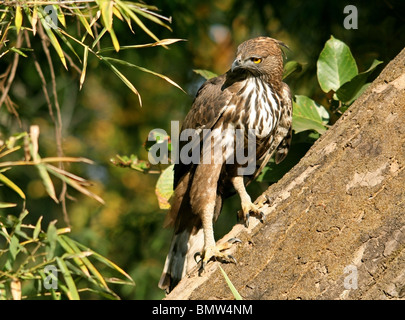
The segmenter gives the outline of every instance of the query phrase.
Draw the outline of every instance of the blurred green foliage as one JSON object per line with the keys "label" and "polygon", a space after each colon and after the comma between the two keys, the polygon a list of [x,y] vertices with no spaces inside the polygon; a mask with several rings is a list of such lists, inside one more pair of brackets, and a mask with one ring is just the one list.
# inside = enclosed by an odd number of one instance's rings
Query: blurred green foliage
{"label": "blurred green foliage", "polygon": [[[325,43],[332,35],[347,44],[356,60],[359,73],[365,72],[375,59],[383,61],[385,66],[405,45],[404,1],[399,0],[351,1],[358,9],[358,30],[346,30],[343,26],[345,2],[316,0],[256,1],[226,0],[222,1],[170,0],[149,1],[160,9],[159,14],[172,17],[171,30],[152,23],[141,16],[141,19],[159,39],[176,38],[188,40],[170,45],[168,50],[158,46],[108,53],[112,57],[143,67],[169,77],[185,90],[186,94],[162,79],[133,68],[119,65],[119,69],[136,88],[142,98],[142,108],[136,95],[98,58],[89,54],[85,82],[79,92],[81,73],[71,68],[66,72],[56,52],[52,50],[62,122],[62,146],[64,155],[72,157],[83,157],[93,160],[95,164],[70,163],[65,166],[70,171],[91,181],[90,190],[106,201],[103,205],[75,190],[68,190],[67,210],[73,238],[112,260],[134,279],[136,286],[110,286],[123,299],[160,299],[165,295],[157,286],[171,238],[171,230],[162,229],[165,211],[160,209],[155,194],[155,187],[159,174],[146,174],[113,165],[110,160],[118,154],[135,154],[141,159],[147,159],[147,153],[143,145],[151,129],[160,128],[170,133],[170,120],[182,120],[190,107],[195,93],[204,80],[193,69],[210,70],[218,74],[227,71],[233,59],[237,45],[246,39],[261,35],[271,36],[285,42],[292,50],[286,52],[288,60],[295,60],[303,65],[303,71],[286,79],[295,95],[304,95],[326,107],[330,106],[331,124],[339,117],[339,110],[333,104],[333,97],[322,91],[317,80],[316,63]],[[38,125],[41,129],[39,148],[43,157],[57,155],[55,130],[33,61],[29,56],[30,52],[24,52],[28,57],[20,56],[20,63],[9,93],[12,103],[8,108],[3,104],[0,110],[0,136],[2,140],[16,132],[29,131],[30,125]],[[61,205],[50,200],[38,174],[32,170],[22,169],[14,172],[13,180],[26,195],[26,204],[11,208],[0,209],[1,215],[11,214],[18,216],[26,208],[32,217],[32,225],[43,215],[43,226],[56,219],[58,229],[66,226]],[[114,18],[114,30],[120,46],[149,43],[155,41],[138,26],[133,24],[134,35],[125,22]],[[220,238],[236,221],[236,212],[240,207],[239,199],[235,197],[228,200],[216,226],[216,237]],[[316,137],[300,132],[293,137],[296,146],[284,163],[291,163],[291,157],[303,156]],[[9,188],[0,187],[0,202],[20,203],[18,194]],[[263,192],[272,181],[251,184],[248,189],[253,198]],[[0,74],[5,73],[11,62],[12,54],[0,58]],[[48,80],[50,75],[45,56],[39,49],[37,56]],[[102,46],[113,46],[112,40],[106,36]],[[62,185],[60,181],[54,180],[55,189],[60,192]],[[34,48],[41,48],[40,40],[31,43]],[[90,292],[87,298],[96,298]],[[103,274],[109,274],[107,267]],[[63,50],[70,51],[62,44]],[[376,71],[368,80],[376,76]]]}

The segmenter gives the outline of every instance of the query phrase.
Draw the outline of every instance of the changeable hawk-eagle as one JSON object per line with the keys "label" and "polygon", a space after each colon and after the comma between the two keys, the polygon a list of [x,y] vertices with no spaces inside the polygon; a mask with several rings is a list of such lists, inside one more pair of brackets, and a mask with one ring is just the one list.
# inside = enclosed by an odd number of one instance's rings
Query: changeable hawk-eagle
{"label": "changeable hawk-eagle", "polygon": [[[192,106],[183,123],[181,133],[190,130],[199,136],[198,144],[189,149],[189,153],[199,149],[199,155],[206,160],[198,162],[182,161],[174,166],[174,194],[171,208],[166,220],[166,225],[174,227],[174,234],[159,285],[169,293],[177,284],[196,264],[194,258],[196,254],[201,256],[200,271],[209,260],[232,261],[233,257],[224,252],[231,244],[217,246],[214,238],[213,225],[221,211],[224,199],[237,192],[241,198],[242,216],[246,226],[250,215],[263,216],[259,206],[253,203],[244,186],[256,178],[274,153],[276,163],[282,161],[287,154],[291,140],[292,104],[289,87],[282,81],[283,63],[281,46],[285,46],[282,42],[268,37],[259,37],[244,42],[238,47],[236,58],[228,72],[205,82],[198,91]],[[253,170],[244,171],[239,169],[247,168],[246,164],[228,160],[237,153],[249,154],[248,141],[252,131],[254,140],[253,157],[255,164]],[[201,145],[219,136],[223,148],[233,145],[235,149],[233,153],[226,152],[214,153],[214,142],[208,150]],[[244,144],[236,143],[237,139],[231,133],[242,132]],[[187,142],[180,142],[180,150]]]}

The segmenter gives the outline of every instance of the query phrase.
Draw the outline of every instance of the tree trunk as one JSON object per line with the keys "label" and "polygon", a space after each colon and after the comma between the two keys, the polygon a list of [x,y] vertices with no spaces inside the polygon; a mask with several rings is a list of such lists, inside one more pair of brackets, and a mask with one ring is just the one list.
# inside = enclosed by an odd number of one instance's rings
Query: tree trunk
{"label": "tree trunk", "polygon": [[[383,71],[367,90],[346,112],[333,127],[319,139],[300,162],[276,184],[272,185],[259,199],[267,196],[270,201],[264,206],[265,220],[264,225],[251,217],[249,229],[238,223],[220,242],[236,236],[243,241],[230,250],[239,263],[221,265],[243,299],[405,299],[405,173],[405,77],[405,48]],[[218,267],[219,262],[210,262],[202,276],[198,276],[196,271],[181,281],[166,299],[234,299]]]}

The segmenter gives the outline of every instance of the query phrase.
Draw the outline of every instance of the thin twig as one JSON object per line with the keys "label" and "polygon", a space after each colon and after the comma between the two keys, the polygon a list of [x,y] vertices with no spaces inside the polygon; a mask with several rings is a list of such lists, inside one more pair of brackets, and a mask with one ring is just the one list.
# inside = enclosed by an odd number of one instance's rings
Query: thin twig
{"label": "thin twig", "polygon": [[[0,100],[0,109],[3,104],[5,100],[8,95],[8,93],[15,77],[20,55],[17,52],[14,54],[14,58],[12,63],[12,67],[10,73],[8,77],[6,86],[3,88],[3,92],[1,97]],[[22,43],[22,33],[20,32],[17,37],[16,46],[14,47],[19,48],[20,48]]]}

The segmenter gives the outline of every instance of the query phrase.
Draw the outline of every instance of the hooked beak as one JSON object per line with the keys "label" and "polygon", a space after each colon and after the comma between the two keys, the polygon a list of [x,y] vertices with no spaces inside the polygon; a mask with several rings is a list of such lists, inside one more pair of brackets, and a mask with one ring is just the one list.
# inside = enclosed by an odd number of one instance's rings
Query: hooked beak
{"label": "hooked beak", "polygon": [[240,58],[236,58],[232,64],[231,69],[232,73],[233,72],[237,69],[241,68],[242,67],[241,60]]}

